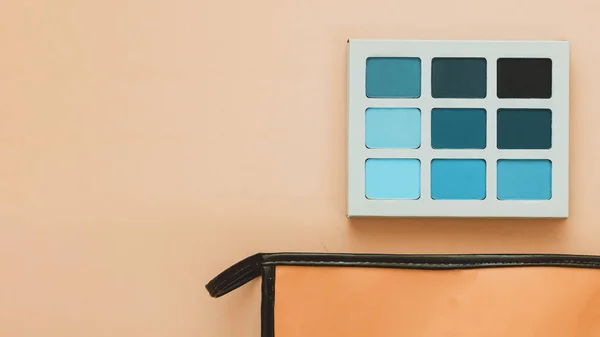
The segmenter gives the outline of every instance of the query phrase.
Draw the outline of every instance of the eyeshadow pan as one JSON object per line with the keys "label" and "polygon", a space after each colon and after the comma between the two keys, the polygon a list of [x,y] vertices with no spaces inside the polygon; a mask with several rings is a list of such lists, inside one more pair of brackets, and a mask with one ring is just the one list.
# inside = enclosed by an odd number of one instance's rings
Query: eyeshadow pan
{"label": "eyeshadow pan", "polygon": [[548,58],[499,58],[497,62],[497,94],[498,98],[551,98],[552,94],[552,61]]}
{"label": "eyeshadow pan", "polygon": [[499,109],[497,113],[497,145],[498,149],[547,149],[551,148],[552,129],[552,113],[550,109]]}
{"label": "eyeshadow pan", "polygon": [[443,108],[436,108],[432,110],[431,123],[431,144],[433,149],[482,149],[486,147],[486,113],[485,109],[465,109]]}
{"label": "eyeshadow pan", "polygon": [[420,161],[416,159],[375,158],[365,160],[365,196],[369,199],[418,199],[420,196]]}
{"label": "eyeshadow pan", "polygon": [[486,196],[486,162],[481,159],[434,159],[431,163],[431,195],[432,199],[441,200],[483,200]]}
{"label": "eyeshadow pan", "polygon": [[368,108],[366,112],[365,128],[366,132],[365,139],[365,145],[369,148],[419,148],[421,141],[421,117],[420,110],[416,108]]}
{"label": "eyeshadow pan", "polygon": [[552,193],[552,189],[551,185],[552,177],[552,163],[548,160],[499,160],[497,164],[497,198],[500,200],[550,200]]}
{"label": "eyeshadow pan", "polygon": [[486,98],[486,58],[434,58],[432,61],[432,97],[437,98]]}
{"label": "eyeshadow pan", "polygon": [[416,98],[420,96],[421,92],[421,60],[417,58],[391,57],[369,57],[366,62],[366,96],[370,98]]}

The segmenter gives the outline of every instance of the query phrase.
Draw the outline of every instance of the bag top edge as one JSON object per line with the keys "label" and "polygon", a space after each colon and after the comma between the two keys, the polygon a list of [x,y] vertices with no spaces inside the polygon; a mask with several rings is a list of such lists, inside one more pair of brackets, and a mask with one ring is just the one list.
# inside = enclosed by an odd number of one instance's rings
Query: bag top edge
{"label": "bag top edge", "polygon": [[590,255],[558,254],[419,254],[385,254],[363,253],[335,253],[284,252],[280,253],[261,253],[250,256],[229,267],[214,278],[205,286],[212,297],[220,297],[236,289],[262,275],[264,266],[290,265],[301,266],[333,266],[412,269],[437,270],[518,267],[559,267],[600,269],[600,256]]}

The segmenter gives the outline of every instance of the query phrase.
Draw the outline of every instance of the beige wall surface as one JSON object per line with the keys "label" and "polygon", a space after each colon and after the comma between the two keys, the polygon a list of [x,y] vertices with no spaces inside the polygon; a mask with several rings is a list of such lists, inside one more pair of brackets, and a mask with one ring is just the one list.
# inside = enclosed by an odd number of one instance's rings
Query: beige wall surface
{"label": "beige wall surface", "polygon": [[[258,251],[305,251],[405,253],[538,252],[600,254],[599,188],[600,147],[598,91],[600,74],[600,2],[593,0],[565,1],[522,0],[488,1],[306,0],[224,1],[190,0],[54,0],[3,0],[0,9],[0,337],[146,336],[259,336],[259,283],[255,282],[219,300],[210,299],[202,286],[215,274],[241,258]],[[571,40],[571,217],[566,221],[402,219],[348,220],[345,216],[346,40],[350,38],[447,39],[564,39]]]}

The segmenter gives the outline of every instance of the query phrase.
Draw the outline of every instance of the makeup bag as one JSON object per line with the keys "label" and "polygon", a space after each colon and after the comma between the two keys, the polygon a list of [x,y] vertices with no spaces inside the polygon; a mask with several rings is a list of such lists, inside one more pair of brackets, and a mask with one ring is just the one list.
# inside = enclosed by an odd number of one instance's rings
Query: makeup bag
{"label": "makeup bag", "polygon": [[212,297],[220,297],[258,277],[262,278],[261,337],[600,337],[600,256],[566,255],[388,255],[352,254],[274,253],[253,255],[228,268],[208,283],[206,288]]}

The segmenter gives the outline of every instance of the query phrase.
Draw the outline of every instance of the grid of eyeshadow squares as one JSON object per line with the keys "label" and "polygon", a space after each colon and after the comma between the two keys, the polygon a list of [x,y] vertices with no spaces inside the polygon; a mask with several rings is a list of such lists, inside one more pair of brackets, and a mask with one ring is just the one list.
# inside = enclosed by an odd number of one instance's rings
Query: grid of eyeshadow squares
{"label": "grid of eyeshadow squares", "polygon": [[[423,111],[418,107],[385,107],[367,108],[365,112],[365,146],[369,149],[417,149],[428,146],[440,153],[457,149],[468,149],[472,151],[485,151],[489,141],[487,134],[488,110],[476,107],[458,108],[433,107],[430,111]],[[549,200],[552,196],[552,162],[548,159],[500,159],[492,163],[476,158],[476,154],[467,158],[432,158],[430,165],[430,197],[435,200],[481,200],[492,197],[502,200]],[[496,93],[487,92],[487,59],[475,57],[438,57],[431,60],[431,96],[435,105],[436,99],[482,99],[491,94],[501,99],[550,99],[552,95],[552,60],[548,58],[498,58],[496,62]],[[549,150],[552,146],[552,110],[548,108],[509,107],[496,109],[496,146],[499,151],[524,150]],[[403,99],[420,97],[422,90],[422,72],[421,59],[417,57],[369,57],[366,61],[365,94],[369,98]],[[421,195],[421,161],[417,158],[368,158],[365,163],[365,194],[368,199],[419,199]],[[496,165],[496,196],[486,196],[486,165]],[[431,114],[428,119],[431,135],[430,144],[423,144],[421,134],[423,114]]]}

